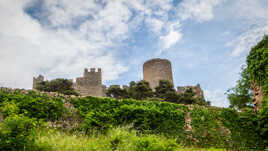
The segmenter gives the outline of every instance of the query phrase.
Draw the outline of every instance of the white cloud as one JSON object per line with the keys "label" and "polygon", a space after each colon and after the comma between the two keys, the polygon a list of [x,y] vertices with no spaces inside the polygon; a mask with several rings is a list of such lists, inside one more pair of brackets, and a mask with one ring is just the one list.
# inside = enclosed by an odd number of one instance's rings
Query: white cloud
{"label": "white cloud", "polygon": [[167,50],[182,39],[181,25],[184,20],[190,18],[200,21],[206,21],[213,18],[213,8],[219,4],[222,0],[183,1],[180,5],[177,13],[174,12],[173,0],[150,0],[146,1],[142,0],[135,0],[131,1],[121,0],[106,0],[102,1],[88,0],[76,0],[72,1],[66,0],[50,0],[42,1],[42,5],[38,7],[37,19],[32,17],[24,11],[25,9],[36,5],[37,0],[9,0],[11,1],[0,0],[0,17],[2,21],[0,23],[0,67],[4,72],[0,76],[0,81],[4,86],[21,87],[31,88],[32,76],[40,73],[50,78],[63,77],[73,78],[80,75],[84,67],[102,67],[104,74],[104,80],[112,80],[118,78],[120,74],[126,71],[127,67],[116,58],[117,50],[125,41],[131,38],[133,32],[142,28],[147,28],[154,36],[158,38],[158,45],[161,51]]}
{"label": "white cloud", "polygon": [[261,27],[252,29],[242,34],[233,41],[228,43],[227,45],[230,46],[235,46],[235,47],[232,53],[232,56],[238,56],[242,53],[246,51],[248,51],[262,39],[265,34],[268,34],[268,26],[264,26],[266,27]]}
{"label": "white cloud", "polygon": [[205,91],[204,89],[204,93],[206,100],[211,101],[211,105],[214,106],[223,107],[227,107],[229,106],[229,102],[224,93],[224,90],[220,89],[210,90],[206,89]]}
{"label": "white cloud", "polygon": [[160,37],[160,41],[162,45],[162,50],[168,49],[169,48],[176,43],[181,40],[182,36],[182,34],[178,29],[180,28],[180,24],[178,23],[173,23],[169,24],[169,26],[167,30],[168,31],[166,35]]}
{"label": "white cloud", "polygon": [[158,19],[152,18],[148,18],[147,20],[146,18],[146,22],[148,25],[150,30],[158,34],[160,34],[163,27],[165,23],[162,21]]}
{"label": "white cloud", "polygon": [[[112,42],[116,36],[120,36],[126,32],[127,30],[122,20],[117,18],[115,23],[122,24],[111,29],[111,33],[105,35],[104,31],[102,30],[91,31],[87,33],[83,33],[79,30],[75,31],[69,28],[59,28],[56,30],[48,28],[42,25],[36,20],[32,19],[29,15],[24,12],[24,7],[29,4],[29,1],[25,2],[19,1],[0,1],[0,18],[5,21],[0,22],[0,44],[1,48],[0,55],[0,67],[3,72],[1,72],[0,79],[1,86],[19,87],[30,88],[32,83],[32,76],[36,75],[40,73],[48,77],[60,77],[64,76],[70,78],[74,78],[81,75],[84,68],[87,67],[102,67],[104,72],[103,77],[104,80],[112,80],[118,78],[119,74],[126,71],[127,67],[123,66],[112,54],[112,50],[107,51],[107,47],[111,47]],[[67,25],[71,23],[66,21],[52,24],[55,26]],[[98,20],[104,20],[106,24],[112,19],[100,17],[95,23],[101,22]],[[120,8],[106,8],[115,10],[120,11]],[[58,12],[54,12],[57,17]],[[81,3],[80,6],[85,5]],[[106,36],[104,38],[100,36]],[[114,15],[115,17],[118,13]]]}
{"label": "white cloud", "polygon": [[218,5],[222,3],[225,0],[183,0],[179,6],[178,9],[179,16],[180,16],[182,20],[191,19],[197,20],[199,22],[207,21],[212,19],[214,17],[213,12],[213,8]]}
{"label": "white cloud", "polygon": [[234,56],[238,56],[245,52],[247,52],[258,42],[262,39],[265,34],[268,34],[268,14],[267,7],[268,3],[267,1],[257,0],[252,1],[246,0],[237,0],[232,2],[230,5],[230,14],[232,14],[232,19],[235,19],[235,22],[242,32],[242,33],[238,35],[238,36],[227,43],[227,46],[231,46],[235,48],[233,50],[231,55]]}

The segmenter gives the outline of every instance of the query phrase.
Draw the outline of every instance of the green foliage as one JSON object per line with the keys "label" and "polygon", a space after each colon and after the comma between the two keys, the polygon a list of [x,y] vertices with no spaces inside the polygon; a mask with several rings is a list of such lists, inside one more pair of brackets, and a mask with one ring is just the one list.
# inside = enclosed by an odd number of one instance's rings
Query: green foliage
{"label": "green foliage", "polygon": [[268,75],[268,63],[267,65],[268,59],[268,36],[265,36],[262,41],[259,42],[256,46],[251,49],[250,53],[247,58],[248,72],[249,72],[251,81],[255,81],[260,85],[262,86],[267,85]]}
{"label": "green foliage", "polygon": [[153,95],[152,89],[150,87],[148,82],[143,80],[142,80],[138,82],[137,83],[133,81],[129,83],[131,84],[130,85],[128,89],[127,90],[130,97],[131,98],[139,100],[143,100],[149,98],[151,98]]}
{"label": "green foliage", "polygon": [[[191,143],[196,146],[203,147],[208,147],[212,146],[216,147],[225,148],[233,150],[265,150],[265,140],[267,140],[267,131],[263,128],[267,122],[267,115],[259,116],[258,114],[254,113],[252,109],[244,109],[244,111],[240,113],[233,109],[227,108],[215,108],[211,107],[207,108],[200,106],[195,106],[191,109],[190,113],[192,121],[191,122],[192,129],[191,134],[195,140],[192,140]],[[185,137],[183,141],[188,141]]]}
{"label": "green foliage", "polygon": [[254,113],[252,109],[245,110],[244,112],[238,113],[235,110],[231,109],[222,109],[219,115],[220,119],[225,127],[229,129],[231,133],[231,143],[229,147],[235,150],[241,149],[246,150],[250,150],[248,149],[255,150],[260,150],[265,148],[263,143],[263,139],[261,137],[259,129],[260,128],[258,123],[260,122],[258,118],[257,114]]}
{"label": "green foliage", "polygon": [[234,108],[241,109],[248,107],[252,107],[253,105],[253,94],[251,90],[251,82],[249,73],[247,68],[245,67],[247,66],[242,66],[241,78],[238,80],[236,85],[234,88],[230,89],[227,91],[228,99],[230,103],[230,107]]}
{"label": "green foliage", "polygon": [[29,150],[33,149],[34,143],[34,129],[37,125],[37,121],[34,120],[27,117],[19,116],[15,115],[7,118],[5,120],[0,126],[0,150],[6,151],[10,150],[15,151],[25,150]]}
{"label": "green foliage", "polygon": [[148,137],[143,137],[138,140],[137,143],[136,147],[136,151],[175,151],[178,146],[174,140],[168,140],[167,142],[163,143],[159,143],[159,139],[155,138],[156,137],[146,136]]}
{"label": "green foliage", "polygon": [[184,93],[178,96],[178,98],[177,103],[182,104],[193,104],[204,105],[209,106],[210,104],[209,102],[205,102],[207,101],[203,98],[197,98],[193,97],[197,94],[194,92],[193,92],[192,88],[188,88]]}
{"label": "green foliage", "polygon": [[0,110],[3,114],[5,117],[16,114],[22,114],[29,117],[34,118],[49,120],[55,120],[61,117],[67,111],[62,100],[62,99],[45,95],[37,95],[34,91],[28,92],[30,93],[22,94],[20,91],[16,92],[8,92],[0,91],[0,100],[2,101],[0,104]]}
{"label": "green foliage", "polygon": [[117,99],[128,98],[129,95],[126,89],[122,89],[120,86],[114,85],[112,86],[111,86],[107,89],[106,94],[108,97],[116,98]]}
{"label": "green foliage", "polygon": [[121,125],[132,124],[134,128],[143,132],[154,133],[161,133],[174,136],[177,135],[184,130],[184,124],[185,106],[179,105],[164,102],[148,101],[138,101],[131,99],[127,99],[119,100],[108,98],[86,97],[72,100],[73,105],[77,108],[80,115],[86,118],[84,121],[83,128],[87,129],[91,127],[96,127],[100,129],[105,129],[112,126]]}
{"label": "green foliage", "polygon": [[268,97],[265,97],[263,103],[264,101],[264,103],[263,107],[258,114],[258,120],[259,124],[258,124],[260,132],[260,136],[264,142],[265,145],[268,149]]}
{"label": "green foliage", "polygon": [[65,79],[59,79],[61,78],[49,81],[44,81],[37,83],[37,85],[36,89],[41,91],[50,92],[57,92],[68,95],[78,95],[77,91],[76,93],[73,87],[71,86],[73,86],[73,82],[71,80]]}
{"label": "green foliage", "polygon": [[156,97],[164,99],[165,101],[172,102],[176,103],[179,98],[179,96],[177,95],[173,85],[170,81],[166,80],[161,80],[160,79],[159,84],[155,89],[155,95]]}
{"label": "green foliage", "polygon": [[13,101],[10,102],[6,101],[7,102],[3,102],[2,106],[0,107],[0,111],[1,111],[4,117],[11,116],[19,114],[20,110],[16,103]]}
{"label": "green foliage", "polygon": [[163,137],[164,136],[151,134],[149,135],[143,135],[133,130],[129,131],[126,127],[122,128],[115,128],[109,129],[107,133],[103,134],[95,133],[89,136],[82,135],[79,133],[75,133],[71,134],[65,133],[58,131],[53,130],[41,132],[36,142],[36,144],[45,151],[225,151],[225,149],[205,148],[192,148],[181,146],[176,143],[176,139]]}
{"label": "green foliage", "polygon": [[192,118],[191,125],[193,129],[192,134],[192,135],[196,140],[197,141],[193,142],[196,145],[200,147],[207,147],[211,146],[220,147],[226,147],[226,142],[228,141],[228,137],[229,137],[228,133],[225,131],[223,126],[219,120],[217,120],[217,109],[215,108],[207,108],[198,106],[194,106],[194,107],[190,112],[191,120]]}

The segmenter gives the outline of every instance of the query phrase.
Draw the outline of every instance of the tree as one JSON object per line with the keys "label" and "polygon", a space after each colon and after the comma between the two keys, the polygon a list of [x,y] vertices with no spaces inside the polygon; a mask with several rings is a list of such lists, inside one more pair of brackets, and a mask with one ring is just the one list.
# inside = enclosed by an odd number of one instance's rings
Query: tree
{"label": "tree", "polygon": [[142,80],[138,82],[137,83],[133,81],[130,82],[130,85],[127,91],[130,97],[138,100],[143,100],[147,98],[151,98],[153,96],[153,92],[149,85],[150,84],[146,81]]}
{"label": "tree", "polygon": [[192,89],[193,88],[190,88],[186,89],[186,90],[183,94],[179,95],[178,103],[185,104],[194,104],[196,101],[195,97],[194,99],[195,94]]}
{"label": "tree", "polygon": [[228,90],[226,94],[227,94],[227,97],[230,103],[230,107],[240,109],[242,109],[246,107],[252,107],[253,105],[253,94],[251,90],[251,85],[250,76],[248,70],[246,66],[242,66],[241,78],[237,81],[237,83],[235,87]]}
{"label": "tree", "polygon": [[57,92],[68,95],[78,95],[77,91],[76,93],[73,87],[71,86],[73,86],[73,82],[70,80],[66,79],[62,79],[58,78],[60,79],[56,79],[49,81],[44,81],[37,83],[37,85],[36,89],[40,91],[51,92]]}
{"label": "tree", "polygon": [[107,89],[106,94],[108,97],[112,97],[117,99],[128,98],[128,93],[126,89],[122,89],[119,85],[115,85],[111,86]]}
{"label": "tree", "polygon": [[170,81],[166,80],[161,80],[160,79],[159,84],[155,89],[155,93],[154,93],[156,97],[164,99],[164,101],[172,102],[176,103],[178,99],[178,95],[177,95],[173,85]]}
{"label": "tree", "polygon": [[260,41],[257,45],[252,48],[248,56],[247,57],[246,64],[247,65],[242,67],[241,77],[240,78],[237,82],[236,86],[235,87],[228,90],[227,93],[231,108],[232,107],[234,107],[240,109],[247,107],[252,107],[254,98],[253,95],[251,88],[252,85],[256,85],[260,87],[263,91],[265,96],[268,96],[268,36],[264,36],[263,40]]}

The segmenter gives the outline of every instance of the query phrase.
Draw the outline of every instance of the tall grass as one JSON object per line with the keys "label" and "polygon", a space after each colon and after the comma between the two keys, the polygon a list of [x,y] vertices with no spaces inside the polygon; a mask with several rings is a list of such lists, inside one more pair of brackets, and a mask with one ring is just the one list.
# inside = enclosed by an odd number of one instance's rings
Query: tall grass
{"label": "tall grass", "polygon": [[143,135],[139,134],[135,131],[130,131],[125,128],[115,128],[110,130],[105,134],[93,133],[89,136],[79,133],[74,133],[72,134],[54,130],[41,131],[38,135],[38,139],[35,141],[39,148],[43,151],[224,151],[224,149],[217,149],[209,148],[211,149],[190,148],[181,146],[177,144],[175,139],[167,138],[163,136],[153,135]]}

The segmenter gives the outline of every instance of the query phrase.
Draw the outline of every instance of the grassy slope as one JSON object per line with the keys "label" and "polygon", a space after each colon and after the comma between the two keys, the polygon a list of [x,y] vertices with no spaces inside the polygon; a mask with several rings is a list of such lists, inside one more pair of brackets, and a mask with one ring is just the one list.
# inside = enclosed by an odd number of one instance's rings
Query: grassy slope
{"label": "grassy slope", "polygon": [[36,142],[41,149],[47,151],[88,151],[224,151],[224,149],[212,149],[214,148],[207,149],[183,147],[176,144],[176,139],[168,139],[164,137],[155,135],[140,135],[133,131],[129,131],[125,128],[116,128],[111,130],[106,134],[93,134],[90,136],[86,136],[82,134],[71,134],[53,130],[49,131],[43,131],[38,134],[38,138]]}

